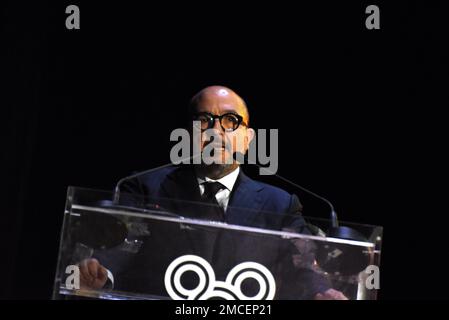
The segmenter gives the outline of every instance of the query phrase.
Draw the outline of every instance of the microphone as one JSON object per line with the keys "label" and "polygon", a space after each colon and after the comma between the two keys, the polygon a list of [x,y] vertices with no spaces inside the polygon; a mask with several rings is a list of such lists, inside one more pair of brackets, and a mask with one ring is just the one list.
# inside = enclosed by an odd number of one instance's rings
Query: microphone
{"label": "microphone", "polygon": [[[284,177],[281,176],[261,166],[254,162],[250,162],[271,175],[273,175],[287,183],[309,194],[322,201],[328,205],[330,209],[330,226],[327,232],[327,236],[337,238],[360,241],[366,241],[366,237],[357,231],[351,228],[343,226],[339,226],[339,223],[337,214],[332,203],[327,199],[304,187],[297,184]],[[235,161],[239,162],[246,157],[240,152],[234,152],[233,156]]]}
{"label": "microphone", "polygon": [[114,205],[118,205],[120,198],[120,188],[122,184],[126,181],[133,179],[141,175],[147,174],[164,168],[173,166],[186,161],[189,160],[189,161],[201,156],[201,153],[188,157],[184,158],[180,160],[179,159],[179,163],[170,163],[163,165],[143,171],[135,173],[135,174],[124,177],[118,181],[114,189],[113,202]]}

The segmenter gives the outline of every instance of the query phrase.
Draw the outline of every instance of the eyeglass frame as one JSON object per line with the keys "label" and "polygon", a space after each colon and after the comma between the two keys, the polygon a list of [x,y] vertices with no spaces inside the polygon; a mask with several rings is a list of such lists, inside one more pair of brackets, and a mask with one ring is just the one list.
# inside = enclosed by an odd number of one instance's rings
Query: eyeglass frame
{"label": "eyeglass frame", "polygon": [[[197,112],[199,113],[194,113],[192,116],[193,118],[198,116],[203,115],[209,116],[209,125],[207,129],[200,129],[203,131],[213,128],[213,127],[215,123],[215,119],[219,119],[219,122],[221,127],[223,131],[228,132],[233,132],[239,128],[242,124],[246,127],[248,126],[246,122],[244,121],[242,116],[236,113],[232,112],[228,112],[224,114],[220,115],[215,115],[211,113],[207,112]],[[229,116],[227,115],[232,115],[236,117],[238,121],[237,126],[235,129],[225,129],[222,124],[222,120],[225,116]],[[195,118],[194,121],[196,121]]]}

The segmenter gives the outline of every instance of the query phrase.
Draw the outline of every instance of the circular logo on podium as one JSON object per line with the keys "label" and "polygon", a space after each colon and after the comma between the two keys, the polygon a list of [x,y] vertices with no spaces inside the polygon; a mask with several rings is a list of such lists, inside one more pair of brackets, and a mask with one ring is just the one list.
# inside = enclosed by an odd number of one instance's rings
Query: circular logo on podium
{"label": "circular logo on podium", "polygon": [[[174,260],[168,267],[164,276],[165,287],[170,297],[176,300],[206,300],[218,298],[228,300],[271,300],[274,298],[276,287],[274,278],[270,271],[264,266],[258,263],[252,262],[244,262],[237,265],[228,273],[225,281],[220,281],[216,280],[214,271],[210,264],[204,259],[195,255],[184,255]],[[259,288],[258,292],[251,296],[245,295],[242,291],[242,282],[248,279],[252,279],[257,281]],[[181,280],[182,275],[187,272],[194,272],[198,277],[198,282],[196,287],[192,288],[186,288],[182,285]]]}

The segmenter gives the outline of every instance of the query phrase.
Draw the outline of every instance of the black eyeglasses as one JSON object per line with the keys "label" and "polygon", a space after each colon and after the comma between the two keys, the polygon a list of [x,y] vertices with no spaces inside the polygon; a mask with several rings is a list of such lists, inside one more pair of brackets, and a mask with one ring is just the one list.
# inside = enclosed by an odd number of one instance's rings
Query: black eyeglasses
{"label": "black eyeglasses", "polygon": [[222,115],[215,115],[208,113],[204,112],[202,113],[198,113],[193,115],[193,121],[200,121],[201,126],[201,130],[206,130],[214,127],[215,119],[219,119],[222,129],[227,132],[235,131],[242,123],[246,127],[246,123],[243,120],[242,116],[234,113],[226,113]]}

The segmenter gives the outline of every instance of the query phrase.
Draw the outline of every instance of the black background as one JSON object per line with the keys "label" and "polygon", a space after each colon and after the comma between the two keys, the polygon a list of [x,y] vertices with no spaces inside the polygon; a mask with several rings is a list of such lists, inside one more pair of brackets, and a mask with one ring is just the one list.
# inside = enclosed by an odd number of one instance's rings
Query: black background
{"label": "black background", "polygon": [[[207,85],[220,84],[233,88],[247,101],[253,128],[278,128],[280,140],[278,173],[330,199],[334,204],[341,219],[384,226],[380,299],[447,298],[446,248],[447,244],[447,190],[443,154],[447,144],[444,111],[447,107],[448,45],[448,2],[403,1],[377,2],[342,1],[238,3],[224,2],[146,4],[135,2],[40,1],[31,3],[7,2],[1,5],[1,114],[2,159],[0,179],[1,191],[1,293],[6,298],[50,298],[67,186],[71,185],[110,190],[121,176],[169,162],[170,131],[185,124],[188,102],[192,95]],[[77,3],[81,12],[81,30],[65,29],[65,6]],[[381,30],[365,29],[365,7],[377,3],[381,12]],[[324,216],[326,212],[304,196],[305,215]],[[256,170],[246,168],[254,178]]]}

